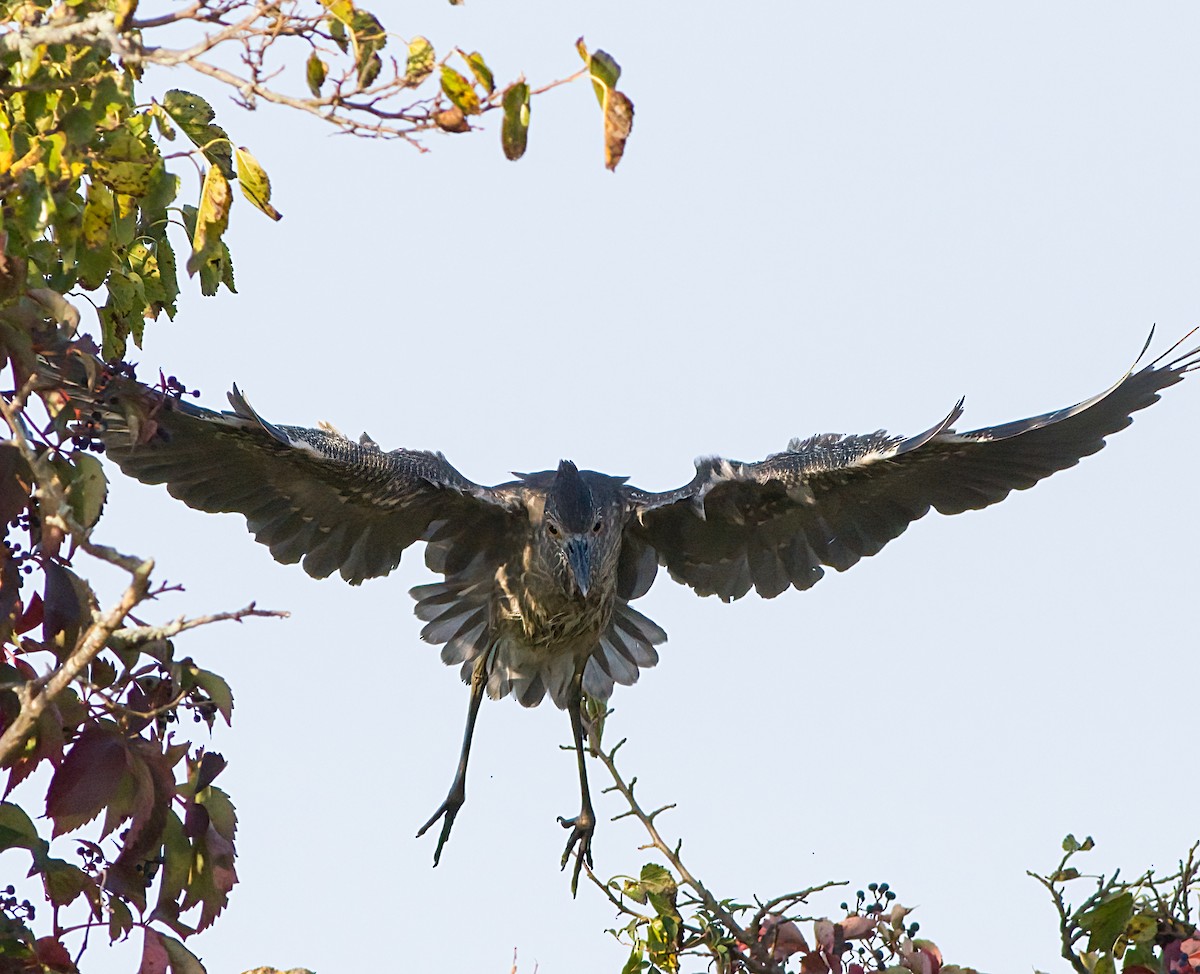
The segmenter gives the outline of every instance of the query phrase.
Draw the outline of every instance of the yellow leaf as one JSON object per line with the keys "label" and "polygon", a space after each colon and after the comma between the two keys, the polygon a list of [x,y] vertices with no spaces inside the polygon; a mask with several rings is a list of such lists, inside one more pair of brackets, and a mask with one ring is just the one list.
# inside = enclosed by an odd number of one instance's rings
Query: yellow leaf
{"label": "yellow leaf", "polygon": [[238,147],[235,152],[238,180],[243,193],[250,202],[272,219],[277,221],[282,218],[282,214],[270,204],[271,188],[268,176],[256,159],[245,147]]}

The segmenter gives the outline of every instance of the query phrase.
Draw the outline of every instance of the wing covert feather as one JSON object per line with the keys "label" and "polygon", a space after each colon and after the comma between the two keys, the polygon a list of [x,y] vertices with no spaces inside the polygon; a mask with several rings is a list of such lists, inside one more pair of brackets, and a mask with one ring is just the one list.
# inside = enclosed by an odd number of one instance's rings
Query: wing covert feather
{"label": "wing covert feather", "polygon": [[88,408],[99,407],[105,419],[105,452],[127,474],[147,484],[165,484],[172,496],[201,511],[242,513],[249,529],[281,563],[302,562],[307,573],[320,579],[338,571],[351,585],[390,572],[398,565],[404,548],[423,538],[432,523],[463,517],[501,522],[508,516],[505,500],[462,476],[441,454],[401,449],[384,453],[368,436],[356,443],[330,428],[316,429],[272,424],[258,415],[235,385],[229,396],[233,412],[214,412],[161,393],[132,380],[116,378],[99,394],[76,388],[72,395]]}
{"label": "wing covert feather", "polygon": [[789,588],[808,589],[822,577],[826,566],[842,572],[877,552],[932,508],[949,515],[990,506],[1101,449],[1106,437],[1130,425],[1133,413],[1154,403],[1162,390],[1200,366],[1200,347],[1160,366],[1163,356],[1136,372],[1130,371],[1105,392],[1075,405],[1026,419],[958,434],[951,428],[962,412],[962,401],[941,421],[915,437],[890,436],[884,431],[863,435],[821,434],[789,443],[788,450],[752,464],[713,458],[698,462],[696,477],[685,487],[655,495],[629,487],[630,500],[639,515],[627,531],[655,551],[672,576],[701,594],[733,601],[755,588],[762,597],[774,597]]}

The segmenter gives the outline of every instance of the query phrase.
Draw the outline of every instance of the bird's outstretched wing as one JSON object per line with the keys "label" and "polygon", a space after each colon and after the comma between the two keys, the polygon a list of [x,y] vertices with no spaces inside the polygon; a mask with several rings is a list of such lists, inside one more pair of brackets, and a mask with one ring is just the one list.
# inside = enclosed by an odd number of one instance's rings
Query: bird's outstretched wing
{"label": "bird's outstretched wing", "polygon": [[755,588],[762,597],[772,598],[790,587],[808,589],[824,575],[824,565],[843,571],[879,550],[932,508],[947,515],[988,506],[1102,449],[1105,437],[1132,423],[1131,414],[1157,401],[1160,392],[1200,365],[1200,347],[1162,363],[1179,345],[1137,372],[1132,369],[1107,391],[1074,406],[1026,419],[959,434],[951,428],[962,412],[962,401],[937,425],[914,437],[891,436],[883,431],[865,435],[822,434],[791,442],[786,451],[752,464],[713,458],[697,462],[697,475],[686,487],[657,494],[626,488],[638,516],[626,532],[654,550],[673,577],[703,595],[716,595],[728,602]]}
{"label": "bird's outstretched wing", "polygon": [[148,484],[164,484],[173,496],[202,511],[243,513],[249,529],[280,563],[301,562],[309,574],[320,579],[337,571],[352,585],[395,569],[405,548],[423,537],[431,525],[464,516],[502,535],[512,498],[467,480],[438,453],[400,449],[385,453],[366,435],[357,443],[330,428],[314,429],[271,424],[256,413],[236,386],[229,395],[232,412],[214,412],[120,376],[92,388],[82,384],[67,387],[80,412],[97,414],[106,453],[127,474]]}

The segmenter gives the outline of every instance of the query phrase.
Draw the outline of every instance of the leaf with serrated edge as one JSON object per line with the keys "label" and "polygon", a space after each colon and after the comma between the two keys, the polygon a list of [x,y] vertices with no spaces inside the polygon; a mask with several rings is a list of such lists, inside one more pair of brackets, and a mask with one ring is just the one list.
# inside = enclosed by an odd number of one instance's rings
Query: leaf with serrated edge
{"label": "leaf with serrated edge", "polygon": [[231,724],[231,719],[234,700],[229,684],[218,674],[198,668],[193,674],[193,678],[198,686],[202,688],[215,705],[227,724]]}
{"label": "leaf with serrated edge", "polygon": [[1124,930],[1132,916],[1134,908],[1134,898],[1132,892],[1127,891],[1102,903],[1080,915],[1077,921],[1080,927],[1089,932],[1088,951],[1108,951],[1112,949],[1118,937]]}
{"label": "leaf with serrated edge", "polygon": [[53,775],[46,797],[46,816],[54,821],[53,835],[57,836],[79,827],[95,818],[114,796],[127,767],[127,750],[115,729],[93,725],[80,734]]}
{"label": "leaf with serrated edge", "polygon": [[270,204],[271,188],[269,178],[255,157],[244,147],[238,147],[235,152],[239,185],[247,199],[270,218],[277,221],[282,219],[282,214]]}
{"label": "leaf with serrated edge", "polygon": [[189,276],[194,275],[201,266],[220,254],[221,236],[227,228],[232,197],[228,182],[219,168],[213,165],[207,171],[202,190],[193,239],[193,250],[186,265]]}
{"label": "leaf with serrated edge", "polygon": [[4,802],[0,804],[0,851],[11,848],[22,848],[33,850],[43,847],[46,842],[39,837],[32,821],[22,808],[12,803]]}
{"label": "leaf with serrated edge", "polygon": [[206,974],[206,970],[197,957],[193,954],[179,941],[171,937],[159,934],[170,961],[170,967],[172,974]]}
{"label": "leaf with serrated edge", "polygon": [[91,528],[100,518],[106,501],[108,484],[102,465],[94,455],[78,452],[73,456],[73,471],[67,486],[68,501],[76,521],[84,528]]}

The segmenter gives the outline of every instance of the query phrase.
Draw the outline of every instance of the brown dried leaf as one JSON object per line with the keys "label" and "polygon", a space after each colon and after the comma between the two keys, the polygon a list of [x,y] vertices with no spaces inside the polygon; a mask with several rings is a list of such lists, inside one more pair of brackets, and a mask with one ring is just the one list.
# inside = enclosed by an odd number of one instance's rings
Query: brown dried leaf
{"label": "brown dried leaf", "polygon": [[607,89],[604,108],[605,166],[613,172],[623,157],[626,142],[631,132],[633,122],[634,108],[630,99],[621,92],[614,89]]}
{"label": "brown dried leaf", "polygon": [[434,112],[432,117],[436,125],[444,131],[455,133],[463,133],[471,131],[471,126],[467,122],[463,112],[458,106],[451,106],[450,108]]}

